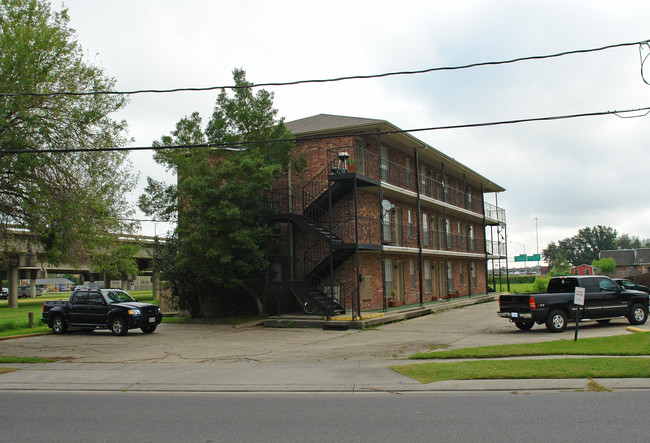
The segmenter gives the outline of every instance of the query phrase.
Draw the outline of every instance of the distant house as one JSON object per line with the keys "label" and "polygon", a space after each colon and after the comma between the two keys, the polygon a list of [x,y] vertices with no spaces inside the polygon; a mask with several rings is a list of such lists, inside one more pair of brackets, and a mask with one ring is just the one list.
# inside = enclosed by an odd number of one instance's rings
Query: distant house
{"label": "distant house", "polygon": [[581,265],[573,267],[570,270],[571,275],[594,275],[595,273],[595,269],[593,266],[585,264],[581,264]]}
{"label": "distant house", "polygon": [[599,257],[601,259],[608,257],[613,258],[616,263],[616,274],[620,277],[628,276],[636,274],[650,273],[650,248],[641,248],[639,249],[627,249],[609,250],[601,251]]}
{"label": "distant house", "polygon": [[71,291],[74,286],[73,282],[66,278],[46,278],[44,279],[36,279],[36,287],[41,288],[46,292],[64,292]]}

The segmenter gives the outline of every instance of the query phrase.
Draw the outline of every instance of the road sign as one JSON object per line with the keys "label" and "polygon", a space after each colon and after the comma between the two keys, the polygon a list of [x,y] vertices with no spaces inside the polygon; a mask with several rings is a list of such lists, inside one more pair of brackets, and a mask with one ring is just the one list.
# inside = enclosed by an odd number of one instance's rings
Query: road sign
{"label": "road sign", "polygon": [[574,300],[574,304],[581,306],[584,306],[585,298],[585,288],[583,287],[576,287],[575,289]]}
{"label": "road sign", "polygon": [[514,257],[514,261],[517,262],[524,262],[528,261],[532,262],[541,260],[541,256],[540,254],[536,254],[530,255],[528,256],[524,254],[520,254],[520,255]]}

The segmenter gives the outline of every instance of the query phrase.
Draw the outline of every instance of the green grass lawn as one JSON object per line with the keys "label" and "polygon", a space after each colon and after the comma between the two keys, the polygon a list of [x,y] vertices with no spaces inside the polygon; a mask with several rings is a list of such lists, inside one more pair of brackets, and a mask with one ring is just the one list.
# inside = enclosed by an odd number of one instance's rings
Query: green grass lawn
{"label": "green grass lawn", "polygon": [[[581,339],[577,341],[565,340],[517,345],[492,346],[415,354],[409,358],[416,359],[450,359],[471,358],[480,360],[457,362],[439,362],[393,366],[392,370],[424,383],[446,380],[497,379],[613,378],[650,378],[650,358],[626,357],[650,355],[650,332],[610,337]],[[533,359],[503,360],[504,357],[532,356],[543,356],[545,355],[606,355],[618,357]]]}
{"label": "green grass lawn", "polygon": [[[510,292],[518,294],[530,293],[535,292],[533,288],[533,283],[510,283]],[[507,292],[507,285],[503,283],[501,291],[503,292]],[[497,284],[497,291],[499,290],[499,286]]]}
{"label": "green grass lawn", "polygon": [[486,360],[478,361],[442,363],[438,362],[397,366],[390,367],[397,372],[424,383],[448,380],[503,379],[535,379],[610,378],[645,378],[650,377],[650,358],[642,358],[620,357],[622,358],[581,358],[529,360]]}
{"label": "green grass lawn", "polygon": [[642,333],[598,338],[585,338],[577,340],[561,340],[545,342],[510,345],[490,346],[451,350],[439,350],[426,353],[413,354],[409,359],[449,359],[472,358],[498,358],[522,356],[557,355],[602,355],[633,356],[650,355],[650,334]]}

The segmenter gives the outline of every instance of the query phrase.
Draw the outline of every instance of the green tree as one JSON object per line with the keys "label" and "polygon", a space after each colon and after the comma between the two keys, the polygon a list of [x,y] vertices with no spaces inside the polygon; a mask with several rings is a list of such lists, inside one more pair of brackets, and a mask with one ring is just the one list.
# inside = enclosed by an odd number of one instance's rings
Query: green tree
{"label": "green tree", "polygon": [[615,249],[635,249],[646,248],[650,247],[650,239],[641,239],[637,236],[633,236],[628,234],[622,234],[617,237],[615,244]]}
{"label": "green tree", "polygon": [[607,274],[613,273],[616,269],[616,263],[614,259],[610,257],[606,257],[599,260],[595,260],[591,263],[598,271],[602,273]]}
{"label": "green tree", "polygon": [[579,230],[577,235],[561,240],[556,243],[552,242],[542,252],[544,257],[550,264],[558,259],[558,257],[564,257],[571,265],[576,266],[583,264],[587,264],[599,258],[600,251],[614,249],[617,234],[616,230],[610,227],[598,225],[592,228],[588,227]]}
{"label": "green tree", "polygon": [[281,171],[290,164],[293,141],[268,142],[290,139],[291,135],[273,107],[273,94],[261,89],[254,94],[243,70],[234,70],[233,74],[236,87],[232,95],[222,90],[217,99],[212,116],[203,133],[201,117],[196,113],[182,119],[169,136],[162,137],[158,145],[163,146],[208,143],[236,146],[245,145],[246,150],[239,152],[201,148],[160,150],[155,154],[158,162],[177,172],[177,183],[175,187],[150,180],[146,195],[140,197],[139,206],[147,214],[173,218],[172,213],[178,212],[178,225],[167,253],[175,254],[174,261],[162,260],[167,264],[165,278],[170,280],[173,296],[190,309],[193,316],[227,315],[244,305],[241,295],[252,301],[261,315],[265,310],[262,298],[264,275],[267,265],[264,250],[265,241],[270,232],[263,222],[263,190],[271,187]]}
{"label": "green tree", "polygon": [[[0,174],[0,225],[18,224],[41,234],[50,262],[70,261],[74,263],[89,259],[98,248],[110,248],[114,242],[111,233],[125,232],[133,228],[133,223],[126,221],[133,212],[124,195],[135,186],[135,180],[124,152],[90,152],[91,148],[109,149],[126,145],[126,122],[113,120],[108,116],[126,105],[125,98],[113,95],[84,95],[56,94],[66,92],[79,94],[112,90],[116,81],[105,76],[102,70],[85,62],[83,52],[69,23],[68,11],[52,12],[49,1],[41,0],[0,0],[0,93]],[[60,151],[79,149],[83,152],[49,153],[10,153],[6,151],[45,150]]]}

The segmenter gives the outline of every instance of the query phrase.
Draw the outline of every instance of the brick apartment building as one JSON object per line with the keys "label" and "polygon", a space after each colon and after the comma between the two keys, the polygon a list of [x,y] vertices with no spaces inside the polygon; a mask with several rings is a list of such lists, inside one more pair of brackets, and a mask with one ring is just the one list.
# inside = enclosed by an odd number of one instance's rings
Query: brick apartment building
{"label": "brick apartment building", "polygon": [[[280,311],[290,309],[291,300],[298,300],[308,312],[316,312],[329,316],[344,312],[360,317],[362,311],[379,310],[402,304],[417,304],[488,292],[489,262],[505,259],[505,211],[497,207],[497,194],[505,189],[386,121],[322,114],[286,123],[297,139],[295,151],[307,160],[306,167],[299,172],[289,170],[266,196],[266,217],[274,233],[267,247],[270,268],[268,286],[272,296],[276,297]],[[495,204],[486,202],[484,196],[493,192]]]}

